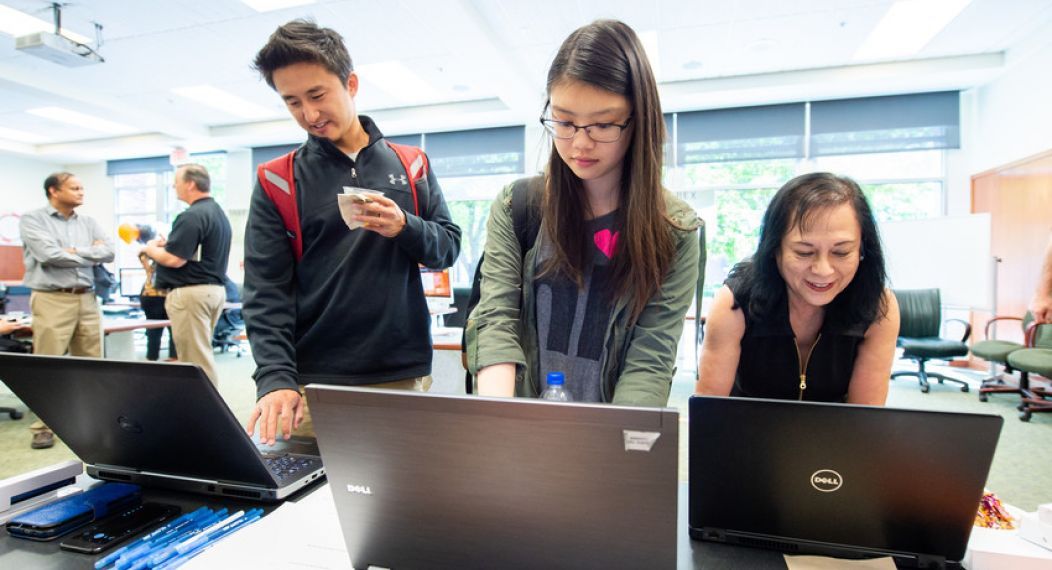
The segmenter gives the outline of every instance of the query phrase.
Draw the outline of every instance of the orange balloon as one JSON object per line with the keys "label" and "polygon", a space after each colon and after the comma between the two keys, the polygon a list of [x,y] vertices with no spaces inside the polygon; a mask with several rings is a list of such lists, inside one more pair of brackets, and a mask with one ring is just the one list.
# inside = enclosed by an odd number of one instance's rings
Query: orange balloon
{"label": "orange balloon", "polygon": [[139,237],[140,232],[138,227],[134,225],[125,223],[119,225],[118,230],[118,235],[125,243],[130,244]]}

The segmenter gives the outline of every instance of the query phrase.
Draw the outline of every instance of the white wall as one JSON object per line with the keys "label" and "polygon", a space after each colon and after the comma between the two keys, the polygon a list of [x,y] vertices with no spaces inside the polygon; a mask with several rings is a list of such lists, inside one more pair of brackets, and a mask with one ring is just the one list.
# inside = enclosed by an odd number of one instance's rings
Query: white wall
{"label": "white wall", "polygon": [[46,203],[43,187],[43,183],[47,176],[54,172],[65,169],[61,164],[39,161],[19,156],[0,154],[0,172],[3,172],[3,190],[0,194],[0,213],[14,212],[20,213],[41,207]]}
{"label": "white wall", "polygon": [[1052,149],[1052,42],[1052,22],[1034,33],[1030,38],[1008,52],[1005,57],[1010,69],[994,82],[975,90],[976,103],[975,126],[969,138],[971,145],[971,175]]}
{"label": "white wall", "polygon": [[63,169],[75,174],[84,186],[85,190],[84,204],[78,209],[78,213],[92,217],[106,230],[115,235],[116,228],[115,215],[115,197],[112,179],[106,175],[106,163],[92,163],[90,164],[74,164],[64,165]]}

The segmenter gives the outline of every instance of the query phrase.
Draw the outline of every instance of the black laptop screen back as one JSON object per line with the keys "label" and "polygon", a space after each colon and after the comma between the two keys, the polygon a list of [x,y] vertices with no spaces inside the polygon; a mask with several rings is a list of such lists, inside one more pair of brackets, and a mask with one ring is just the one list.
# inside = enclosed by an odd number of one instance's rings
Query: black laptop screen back
{"label": "black laptop screen back", "polygon": [[[674,568],[676,564],[676,509],[677,501],[678,415],[674,410],[554,405],[532,401],[432,395],[311,386],[306,389],[320,447],[353,566],[360,569],[373,565],[392,568]],[[655,441],[649,451],[626,451],[624,429],[653,434]]]}
{"label": "black laptop screen back", "polygon": [[189,364],[135,362],[82,358],[8,354],[0,354],[0,379],[62,439],[82,461],[101,467],[110,466],[171,475],[273,486],[273,478],[259,459],[256,448],[201,370]]}
{"label": "black laptop screen back", "polygon": [[690,526],[696,532],[707,528],[867,549],[936,555],[954,561],[962,559],[1003,420],[996,416],[777,401],[694,397],[690,403]]}

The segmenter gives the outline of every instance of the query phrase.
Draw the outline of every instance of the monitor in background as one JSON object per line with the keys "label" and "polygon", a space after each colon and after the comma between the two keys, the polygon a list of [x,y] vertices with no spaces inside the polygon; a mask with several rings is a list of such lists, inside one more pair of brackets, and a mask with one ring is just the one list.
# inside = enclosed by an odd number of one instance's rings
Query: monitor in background
{"label": "monitor in background", "polygon": [[440,270],[420,267],[422,285],[429,309],[434,313],[438,309],[446,309],[453,305],[453,292],[451,282],[450,272],[448,268]]}
{"label": "monitor in background", "polygon": [[146,280],[146,273],[144,268],[119,268],[119,279],[120,295],[123,297],[139,297]]}

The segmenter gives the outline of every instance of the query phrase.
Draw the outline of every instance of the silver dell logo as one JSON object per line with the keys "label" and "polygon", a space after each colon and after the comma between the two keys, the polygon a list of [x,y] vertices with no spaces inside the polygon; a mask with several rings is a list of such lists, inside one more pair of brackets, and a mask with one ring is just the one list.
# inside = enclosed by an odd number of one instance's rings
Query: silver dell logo
{"label": "silver dell logo", "polygon": [[838,490],[842,486],[843,480],[840,474],[834,470],[826,469],[816,471],[811,476],[810,481],[812,486],[817,490],[821,492],[833,492]]}
{"label": "silver dell logo", "polygon": [[371,495],[373,494],[370,487],[366,485],[361,485],[347,484],[347,491],[350,493],[362,495]]}

